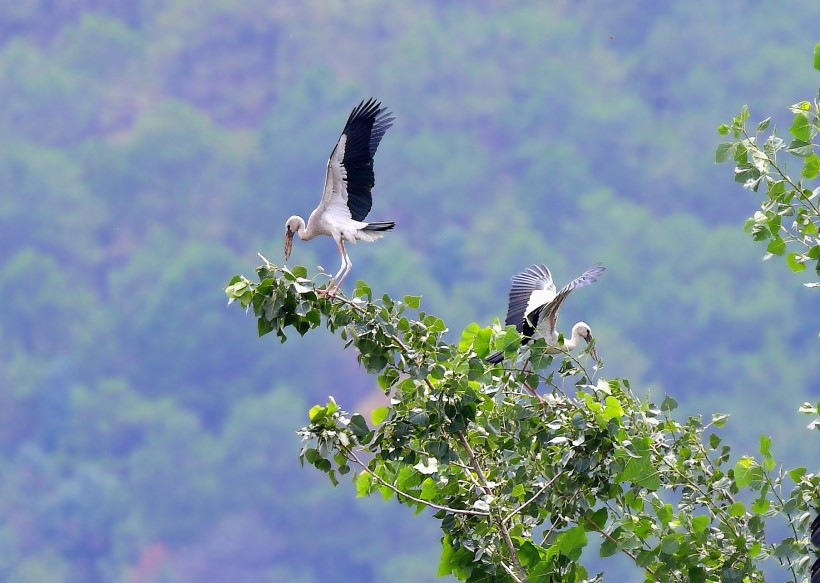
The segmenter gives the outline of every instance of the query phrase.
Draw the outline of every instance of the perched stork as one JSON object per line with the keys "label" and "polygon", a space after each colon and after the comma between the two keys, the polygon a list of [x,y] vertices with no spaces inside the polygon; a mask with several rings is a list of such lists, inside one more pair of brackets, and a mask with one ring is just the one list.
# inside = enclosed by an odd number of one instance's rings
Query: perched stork
{"label": "perched stork", "polygon": [[324,189],[320,204],[310,215],[306,225],[302,217],[294,215],[287,219],[284,245],[285,261],[290,257],[294,234],[303,240],[310,240],[319,235],[327,235],[335,240],[341,256],[341,267],[325,289],[330,296],[336,293],[350,270],[352,263],[345,248],[345,241],[353,242],[360,241],[372,242],[382,237],[384,232],[394,229],[395,221],[363,222],[372,207],[371,191],[375,184],[373,165],[375,153],[384,134],[392,126],[395,116],[382,107],[378,101],[371,98],[353,109],[328,161]]}
{"label": "perched stork", "polygon": [[[589,325],[584,322],[578,322],[573,326],[571,337],[565,340],[562,347],[558,345],[558,334],[556,327],[559,309],[566,298],[572,290],[589,285],[594,282],[605,269],[600,263],[597,263],[557,292],[549,269],[544,265],[535,265],[512,277],[507,316],[505,321],[506,325],[515,325],[518,332],[522,334],[522,345],[526,344],[537,334],[546,339],[548,346],[547,353],[553,354],[574,350],[583,338],[588,344],[593,339]],[[499,351],[488,356],[486,360],[491,363],[500,363],[503,359],[503,352]],[[593,346],[590,353],[597,362],[597,354]]]}

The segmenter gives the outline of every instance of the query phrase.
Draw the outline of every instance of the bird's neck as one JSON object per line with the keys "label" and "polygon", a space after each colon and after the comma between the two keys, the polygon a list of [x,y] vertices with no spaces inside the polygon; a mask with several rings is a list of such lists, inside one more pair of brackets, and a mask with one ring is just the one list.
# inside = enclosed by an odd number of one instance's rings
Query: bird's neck
{"label": "bird's neck", "polygon": [[315,237],[316,235],[310,227],[310,221],[306,227],[304,220],[303,219],[298,226],[296,233],[301,240],[309,240]]}
{"label": "bird's neck", "polygon": [[579,333],[575,330],[570,339],[565,339],[564,348],[569,351],[573,351],[578,345],[581,338]]}

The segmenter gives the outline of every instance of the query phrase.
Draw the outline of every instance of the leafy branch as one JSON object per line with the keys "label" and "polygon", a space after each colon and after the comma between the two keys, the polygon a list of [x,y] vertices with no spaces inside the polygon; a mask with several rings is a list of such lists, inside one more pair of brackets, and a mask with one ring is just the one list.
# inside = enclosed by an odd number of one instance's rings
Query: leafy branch
{"label": "leafy branch", "polygon": [[[788,142],[779,136],[769,117],[760,121],[752,133],[747,125],[750,115],[748,107],[744,106],[730,124],[721,124],[717,131],[721,135],[735,138],[717,145],[715,159],[717,163],[731,162],[735,165],[733,178],[746,189],[756,192],[764,185],[766,195],[758,211],[745,222],[744,229],[754,240],[767,242],[767,258],[782,255],[793,272],[803,272],[809,264],[813,264],[816,275],[820,278],[820,187],[811,188],[809,184],[820,175],[820,158],[815,140],[820,129],[820,104],[816,98],[811,101],[801,101],[789,107],[794,119],[789,129],[792,139]],[[799,165],[799,179],[787,173],[786,164],[780,160],[784,156]],[[807,287],[820,287],[820,281],[805,283]]]}
{"label": "leafy branch", "polygon": [[[578,561],[591,533],[603,537],[601,556],[624,553],[654,581],[763,581],[760,561],[771,555],[787,564],[796,583],[809,569],[796,558],[807,546],[807,525],[800,518],[820,495],[820,478],[798,467],[777,478],[766,477],[773,461],[767,444],[760,461],[744,455],[733,468],[726,468],[731,450],[713,433],[706,438],[705,431],[724,425],[727,415],[715,415],[707,425],[695,416],[682,423],[670,417],[677,404],[669,397],[659,407],[635,397],[626,379],[600,379],[592,383],[581,361],[570,355],[545,355],[541,340],[521,348],[514,327],[468,325],[455,345],[445,341],[446,326],[440,318],[419,310],[418,296],[374,298],[370,286],[359,281],[352,297],[321,295],[303,267],[289,269],[266,262],[257,269],[258,282],[236,275],[225,289],[229,298],[255,314],[259,335],[273,334],[286,342],[288,329],[304,334],[323,325],[356,350],[359,361],[390,397],[390,405],[371,412],[369,423],[361,413],[346,413],[333,399],[309,410],[309,424],[298,432],[304,438],[299,459],[323,471],[336,486],[340,476],[353,475],[359,497],[378,493],[420,511],[428,508],[440,522],[443,535],[439,574],[452,574],[461,581],[601,581],[602,575],[590,576]],[[793,529],[787,538],[767,545],[764,533],[765,517],[783,517]],[[514,366],[490,365],[484,360],[491,350],[503,350]],[[526,385],[548,387],[542,403],[524,391]],[[737,498],[744,492],[759,493],[750,510]],[[782,491],[785,477],[796,483],[789,494]]]}

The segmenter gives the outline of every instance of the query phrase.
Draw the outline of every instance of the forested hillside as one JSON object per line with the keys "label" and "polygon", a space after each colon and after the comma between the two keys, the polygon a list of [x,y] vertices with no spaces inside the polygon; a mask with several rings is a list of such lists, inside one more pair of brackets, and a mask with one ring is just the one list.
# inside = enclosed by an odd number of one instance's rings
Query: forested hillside
{"label": "forested hillside", "polygon": [[[782,5],[739,0],[711,3],[476,2],[472,3],[170,0],[59,0],[2,3],[0,18],[0,580],[29,583],[292,582],[433,581],[438,550],[436,526],[397,507],[328,490],[324,477],[299,468],[297,428],[305,424],[307,408],[333,394],[352,409],[380,405],[384,394],[331,335],[316,334],[281,345],[272,336],[256,339],[251,319],[225,307],[224,285],[234,273],[252,271],[260,253],[281,264],[284,222],[292,213],[306,215],[318,204],[328,155],[353,105],[375,95],[398,116],[378,148],[372,219],[396,220],[397,228],[377,244],[348,247],[355,264],[346,289],[360,276],[381,293],[423,295],[422,307],[445,317],[455,339],[466,324],[504,318],[509,277],[532,263],[546,263],[563,283],[599,260],[608,268],[595,286],[577,292],[562,310],[563,327],[583,318],[593,329],[608,377],[627,376],[638,391],[673,394],[685,412],[731,412],[727,429],[735,449],[753,449],[760,433],[772,435],[779,458],[816,468],[820,441],[808,438],[796,406],[820,395],[818,291],[804,288],[783,263],[768,262],[740,228],[759,203],[713,161],[718,127],[747,102],[755,119],[774,114],[774,123],[788,126],[787,104],[816,97],[820,76],[811,74],[810,55],[820,29],[820,4],[809,0]],[[291,263],[336,270],[339,254],[329,238],[295,244]]]}

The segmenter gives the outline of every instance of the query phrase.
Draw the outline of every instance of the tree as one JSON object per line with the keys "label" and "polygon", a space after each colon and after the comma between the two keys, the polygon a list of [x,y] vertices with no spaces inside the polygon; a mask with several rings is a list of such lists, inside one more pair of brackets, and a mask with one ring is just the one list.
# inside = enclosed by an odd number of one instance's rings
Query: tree
{"label": "tree", "polygon": [[[304,267],[279,267],[264,259],[256,282],[236,275],[225,290],[230,302],[237,301],[256,316],[259,336],[273,332],[285,343],[288,326],[303,335],[322,324],[358,351],[359,361],[391,398],[390,405],[372,411],[369,422],[361,413],[347,413],[334,399],[309,409],[310,424],[298,431],[303,438],[300,459],[325,472],[335,486],[341,476],[353,475],[358,497],[379,493],[419,511],[431,508],[443,531],[439,574],[452,574],[461,581],[602,581],[603,573],[591,577],[578,561],[591,533],[602,537],[601,557],[623,553],[645,572],[645,581],[763,581],[764,559],[776,558],[795,583],[820,577],[818,564],[811,565],[810,544],[817,542],[818,520],[812,520],[820,502],[820,476],[800,467],[787,470],[773,458],[771,437],[761,435],[758,456],[742,455],[731,465],[732,450],[715,431],[725,425],[728,415],[715,413],[706,424],[699,416],[680,422],[672,416],[678,403],[669,395],[658,405],[636,396],[627,379],[605,379],[571,354],[547,356],[543,339],[519,349],[519,337],[514,327],[468,325],[456,346],[442,340],[447,327],[439,317],[420,311],[414,318],[407,315],[421,304],[419,296],[373,298],[371,287],[359,280],[351,297],[330,297],[315,285]],[[717,131],[735,139],[717,146],[716,162],[735,161],[735,180],[755,192],[765,183],[767,198],[743,228],[757,240],[768,241],[768,255],[784,255],[793,272],[802,272],[811,261],[820,277],[820,188],[811,191],[804,181],[820,176],[820,157],[812,140],[820,130],[820,102],[792,105],[791,144],[778,137],[765,119],[757,125],[754,137],[747,132],[748,107]],[[800,179],[793,180],[777,157],[781,151],[803,159]],[[485,359],[491,350],[501,350],[512,365],[489,365]],[[819,404],[805,403],[799,411],[820,416]],[[535,400],[529,393],[538,388],[549,390],[544,401]],[[820,69],[820,43],[815,49],[815,68]],[[820,429],[820,417],[808,425]]]}
{"label": "tree", "polygon": [[[359,361],[391,398],[389,406],[375,409],[368,420],[360,413],[349,414],[335,399],[309,409],[310,423],[299,431],[303,441],[299,459],[326,473],[335,486],[341,476],[352,476],[358,497],[378,493],[420,511],[430,508],[440,521],[442,552],[438,572],[465,581],[602,581],[603,573],[591,576],[578,561],[592,534],[602,537],[601,557],[623,553],[645,572],[646,581],[763,581],[762,561],[771,556],[786,566],[795,583],[808,575],[810,507],[820,498],[820,476],[802,467],[786,470],[771,455],[771,438],[761,436],[759,458],[744,455],[731,465],[732,451],[715,431],[726,423],[728,415],[716,414],[707,422],[694,416],[681,423],[671,415],[677,404],[671,396],[658,405],[635,396],[627,379],[605,379],[569,353],[561,357],[545,354],[543,339],[518,350],[519,337],[513,327],[468,325],[455,346],[442,340],[447,325],[438,317],[421,311],[411,317],[421,298],[414,296],[373,298],[371,287],[359,280],[351,298],[325,296],[317,286],[304,267],[281,268],[266,261],[257,269],[258,283],[236,275],[226,288],[227,296],[255,314],[260,337],[273,332],[285,343],[289,326],[302,335],[324,324],[359,353]],[[767,542],[764,530],[770,516],[782,522],[788,533],[775,542]],[[489,365],[484,359],[491,350],[502,350],[511,366]],[[542,405],[530,395],[526,388],[549,390]]]}

